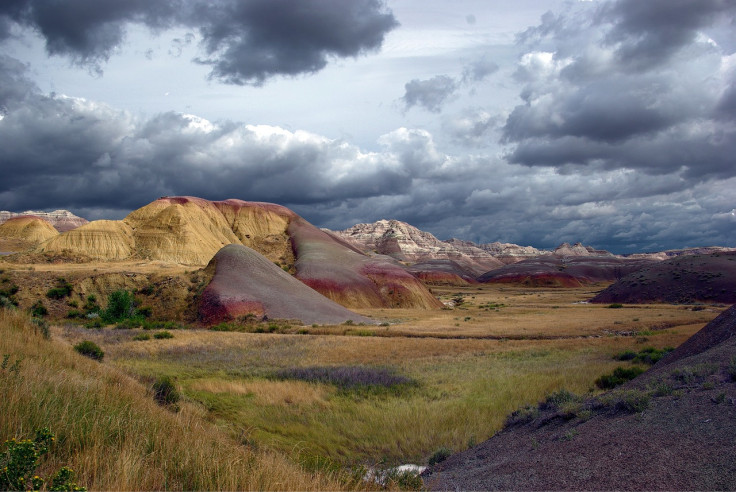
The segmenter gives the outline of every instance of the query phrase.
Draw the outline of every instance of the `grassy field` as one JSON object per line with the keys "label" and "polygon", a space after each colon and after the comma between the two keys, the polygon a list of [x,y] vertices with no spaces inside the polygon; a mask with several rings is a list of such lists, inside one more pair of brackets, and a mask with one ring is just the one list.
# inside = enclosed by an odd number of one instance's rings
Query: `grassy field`
{"label": "grassy field", "polygon": [[245,446],[206,421],[206,416],[199,404],[183,401],[177,413],[156,404],[147,385],[123,373],[112,364],[102,363],[80,356],[68,344],[46,338],[39,327],[30,323],[27,315],[17,310],[0,309],[0,354],[3,358],[0,374],[0,442],[33,438],[35,431],[47,427],[55,434],[56,440],[35,474],[48,477],[62,466],[70,466],[76,473],[75,482],[92,490],[322,490],[351,487],[348,479],[337,475],[306,471],[283,454]]}
{"label": "grassy field", "polygon": [[[520,406],[538,401],[561,387],[580,394],[594,390],[593,380],[623,364],[612,357],[623,350],[678,345],[719,313],[718,307],[694,311],[683,306],[655,305],[617,308],[579,303],[593,296],[592,289],[529,289],[491,286],[433,289],[443,300],[464,299],[455,309],[430,311],[408,310],[375,310],[364,313],[390,326],[293,327],[284,333],[246,333],[197,330],[175,330],[171,339],[133,340],[142,330],[90,330],[74,325],[55,327],[53,335],[73,343],[89,338],[105,350],[105,363],[146,383],[165,375],[176,379],[189,405],[234,441],[265,452],[278,451],[316,470],[364,465],[424,464],[440,447],[458,451],[488,438],[502,426],[507,415]],[[286,371],[325,369],[356,369],[368,373],[385,370],[408,379],[412,383],[385,387],[345,387],[329,382],[308,382],[283,376]]]}

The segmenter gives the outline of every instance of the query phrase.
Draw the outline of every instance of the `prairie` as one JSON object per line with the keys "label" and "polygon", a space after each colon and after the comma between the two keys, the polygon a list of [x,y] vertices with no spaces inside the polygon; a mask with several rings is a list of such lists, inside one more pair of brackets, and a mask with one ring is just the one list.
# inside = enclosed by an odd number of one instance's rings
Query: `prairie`
{"label": "prairie", "polygon": [[[563,388],[576,393],[595,392],[594,380],[622,364],[612,357],[623,350],[677,346],[722,311],[717,307],[694,310],[689,306],[658,305],[625,306],[618,308],[581,303],[594,295],[593,289],[536,289],[491,286],[433,289],[442,300],[463,300],[453,309],[435,310],[391,309],[360,310],[389,326],[359,326],[352,324],[327,327],[294,326],[281,329],[282,333],[240,333],[195,329],[175,330],[173,339],[133,340],[141,330],[112,329],[91,330],[71,323],[53,327],[54,336],[74,344],[87,338],[104,348],[106,363],[145,383],[165,375],[175,379],[187,403],[200,410],[204,419],[232,439],[255,449],[280,452],[316,471],[407,463],[425,464],[431,455],[443,447],[458,452],[495,434],[511,411]],[[284,370],[324,368],[386,369],[413,382],[407,385],[346,388],[330,382],[312,382],[283,378]]]}

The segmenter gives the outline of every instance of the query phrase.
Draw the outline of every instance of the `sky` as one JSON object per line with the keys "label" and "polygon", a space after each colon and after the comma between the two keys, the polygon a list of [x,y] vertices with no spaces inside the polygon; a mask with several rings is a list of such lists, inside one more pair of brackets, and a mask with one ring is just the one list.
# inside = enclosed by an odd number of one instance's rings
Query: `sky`
{"label": "sky", "polygon": [[713,245],[736,247],[736,0],[260,0],[4,0],[0,5],[0,211],[67,209],[88,219],[119,219],[161,196],[190,195],[215,200],[234,198],[278,203],[289,207],[315,225],[337,230],[381,219],[400,219],[444,239],[455,237],[480,243],[498,241],[547,248],[574,241],[620,254]]}

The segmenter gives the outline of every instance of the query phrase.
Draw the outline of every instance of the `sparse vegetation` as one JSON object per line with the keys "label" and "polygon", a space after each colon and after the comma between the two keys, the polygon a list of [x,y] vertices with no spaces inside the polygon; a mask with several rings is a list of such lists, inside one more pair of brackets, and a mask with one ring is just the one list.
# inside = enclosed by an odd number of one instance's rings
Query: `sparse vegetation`
{"label": "sparse vegetation", "polygon": [[286,369],[278,372],[276,376],[282,379],[293,379],[311,382],[324,383],[334,385],[343,390],[375,389],[379,388],[392,389],[416,385],[416,382],[409,378],[398,374],[391,369],[359,366],[337,366],[333,367],[310,367]]}
{"label": "sparse vegetation", "polygon": [[647,347],[637,352],[630,350],[625,351],[618,354],[614,357],[615,360],[624,361],[630,361],[634,363],[639,363],[653,365],[670,352],[675,349],[672,347],[666,347],[662,349],[657,349],[653,347]]}
{"label": "sparse vegetation", "polygon": [[612,389],[634,378],[645,371],[639,367],[624,368],[626,367],[617,367],[612,373],[602,376],[595,381],[596,386],[602,389]]}
{"label": "sparse vegetation", "polygon": [[104,353],[100,347],[95,343],[89,340],[85,340],[75,345],[74,348],[80,354],[95,360],[100,361],[104,358]]}
{"label": "sparse vegetation", "polygon": [[58,278],[56,282],[56,286],[50,289],[46,293],[46,297],[51,299],[58,300],[62,299],[68,296],[72,293],[73,289],[72,283],[67,282],[66,278]]}
{"label": "sparse vegetation", "polygon": [[152,387],[154,398],[159,405],[174,405],[178,403],[181,398],[181,395],[172,378],[166,376],[158,378],[153,384]]}
{"label": "sparse vegetation", "polygon": [[608,393],[599,398],[597,407],[613,413],[622,411],[630,413],[636,413],[644,411],[648,408],[650,401],[650,395],[646,392],[638,390],[616,390]]}

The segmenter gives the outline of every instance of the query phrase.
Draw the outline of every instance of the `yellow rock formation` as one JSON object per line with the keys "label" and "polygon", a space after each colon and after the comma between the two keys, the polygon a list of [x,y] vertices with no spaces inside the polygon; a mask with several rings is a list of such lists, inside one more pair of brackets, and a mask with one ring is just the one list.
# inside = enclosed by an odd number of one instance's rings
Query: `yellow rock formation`
{"label": "yellow rock formation", "polygon": [[19,216],[10,219],[0,225],[0,238],[9,239],[14,239],[30,243],[37,244],[54,237],[60,233],[48,222],[41,218],[33,216]]}
{"label": "yellow rock formation", "polygon": [[122,221],[98,220],[56,236],[43,243],[36,250],[40,252],[59,253],[71,251],[96,259],[109,260],[122,260],[130,257],[134,251],[134,241],[132,228]]}

